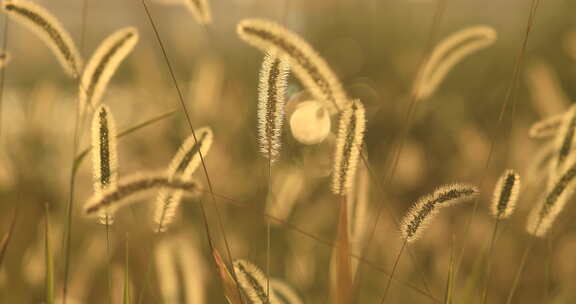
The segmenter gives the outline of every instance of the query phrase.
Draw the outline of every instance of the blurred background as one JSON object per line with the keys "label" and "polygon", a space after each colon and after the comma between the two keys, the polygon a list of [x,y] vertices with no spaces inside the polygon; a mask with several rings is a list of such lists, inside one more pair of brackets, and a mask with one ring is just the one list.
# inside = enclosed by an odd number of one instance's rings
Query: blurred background
{"label": "blurred background", "polygon": [[[147,1],[183,95],[194,127],[211,126],[216,138],[205,163],[216,195],[215,203],[208,194],[198,200],[186,199],[180,207],[175,223],[163,235],[152,232],[155,192],[138,198],[139,203],[119,211],[110,233],[110,247],[107,254],[105,227],[81,214],[82,206],[93,190],[90,156],[85,159],[76,175],[69,274],[69,303],[98,303],[121,303],[127,238],[133,299],[139,303],[225,303],[222,288],[212,261],[198,203],[205,203],[215,244],[225,258],[227,241],[232,257],[246,259],[265,270],[267,262],[267,222],[265,212],[284,222],[271,221],[270,274],[290,284],[306,303],[330,303],[330,264],[336,232],[339,201],[328,189],[337,117],[331,117],[331,133],[320,143],[306,146],[295,139],[288,122],[301,103],[311,100],[295,77],[289,79],[282,157],[268,176],[268,161],[259,153],[256,137],[256,111],[258,72],[264,55],[236,37],[236,24],[244,18],[259,17],[274,20],[302,35],[330,64],[350,96],[360,98],[366,107],[367,127],[365,145],[372,176],[360,164],[358,176],[362,200],[361,215],[352,219],[352,227],[368,232],[353,240],[353,251],[371,261],[371,265],[358,264],[356,303],[379,302],[392,265],[402,242],[393,218],[399,219],[417,199],[442,184],[464,182],[478,185],[482,191],[474,214],[474,201],[443,211],[402,257],[396,278],[423,289],[426,283],[436,298],[443,298],[452,250],[462,257],[454,289],[455,303],[480,303],[487,252],[495,221],[487,211],[496,179],[509,167],[522,175],[523,187],[515,214],[499,225],[499,235],[491,259],[494,271],[489,280],[489,303],[504,303],[530,236],[525,231],[526,216],[545,189],[541,178],[546,174],[534,157],[548,142],[528,138],[529,127],[539,120],[567,110],[576,91],[576,21],[573,17],[576,2],[565,0],[542,1],[538,7],[516,83],[511,80],[525,33],[531,1],[413,0],[376,1],[326,0],[253,0],[209,1],[214,23],[202,27],[179,0]],[[5,235],[17,208],[16,224],[0,270],[0,298],[2,303],[42,303],[44,299],[44,203],[50,205],[57,297],[62,295],[65,260],[62,248],[66,217],[77,93],[76,83],[65,75],[52,53],[35,34],[10,18],[6,38],[11,59],[4,69],[0,131],[0,235]],[[123,130],[167,112],[177,111],[118,140],[120,177],[138,172],[164,170],[190,132],[160,48],[140,1],[134,0],[36,0],[61,20],[87,60],[103,39],[121,27],[136,26],[141,39],[113,77],[103,99],[113,111],[118,129]],[[513,303],[571,303],[576,296],[573,286],[576,282],[576,229],[571,220],[575,211],[569,202],[547,238],[536,242],[531,252]],[[464,59],[448,75],[433,96],[418,103],[409,125],[406,119],[413,80],[427,51],[443,38],[466,27],[480,24],[492,26],[499,36],[495,44]],[[431,299],[401,283],[393,283],[387,300],[391,303],[433,303]],[[400,142],[402,146],[394,176],[384,184]],[[500,123],[498,117],[511,85],[510,104]],[[86,128],[79,146],[80,152],[90,145]],[[204,186],[207,179],[200,169],[195,175]],[[374,226],[381,203],[387,206]]]}

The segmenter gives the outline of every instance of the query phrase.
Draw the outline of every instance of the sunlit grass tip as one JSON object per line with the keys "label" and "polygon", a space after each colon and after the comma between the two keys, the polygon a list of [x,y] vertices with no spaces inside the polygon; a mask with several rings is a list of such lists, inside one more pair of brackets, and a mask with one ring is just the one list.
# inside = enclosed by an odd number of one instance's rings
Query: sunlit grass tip
{"label": "sunlit grass tip", "polygon": [[257,115],[258,119],[258,140],[261,153],[272,162],[276,161],[280,153],[281,147],[281,137],[284,118],[284,113],[286,94],[287,81],[289,73],[289,66],[287,61],[282,59],[272,52],[267,52],[263,61],[259,76],[258,99]]}
{"label": "sunlit grass tip", "polygon": [[81,113],[87,108],[95,107],[99,104],[109,82],[123,60],[131,53],[139,39],[139,35],[137,29],[133,27],[128,27],[119,30],[109,36],[101,43],[88,62],[82,75],[79,90]]}
{"label": "sunlit grass tip", "polygon": [[338,79],[333,71],[322,57],[302,38],[297,34],[274,22],[262,19],[244,19],[237,25],[237,32],[240,38],[249,44],[265,52],[271,51],[288,59],[290,63],[290,66],[295,75],[311,93],[315,99],[326,103],[333,112],[341,110],[349,103],[349,101]]}
{"label": "sunlit grass tip", "polygon": [[493,195],[491,210],[493,216],[500,219],[504,219],[508,217],[513,213],[520,191],[521,184],[520,177],[514,170],[509,169],[501,176],[496,184]]}
{"label": "sunlit grass tip", "polygon": [[[118,171],[118,164],[115,122],[110,108],[107,105],[101,104],[94,113],[92,121],[92,151],[93,167],[94,193],[101,193],[106,189],[115,187],[117,183]],[[111,212],[105,208],[100,214],[100,223],[109,225],[113,223],[113,216]]]}
{"label": "sunlit grass tip", "polygon": [[67,74],[75,78],[79,77],[82,67],[82,60],[79,52],[70,35],[64,28],[57,18],[44,8],[30,1],[24,0],[4,0],[1,5],[3,10],[9,15],[26,26],[36,34],[51,50],[55,55]]}
{"label": "sunlit grass tip", "polygon": [[365,128],[365,110],[363,104],[358,100],[353,100],[340,114],[339,130],[337,135],[332,176],[332,192],[341,195],[345,195],[349,193],[352,188],[363,140]]}
{"label": "sunlit grass tip", "polygon": [[462,201],[469,200],[477,196],[479,192],[476,187],[464,184],[453,184],[441,186],[431,194],[421,197],[410,209],[405,217],[401,221],[400,229],[402,237],[408,242],[412,242],[418,239],[423,231],[429,224],[432,219],[438,212],[440,208],[450,206]]}
{"label": "sunlit grass tip", "polygon": [[277,303],[276,297],[272,291],[268,297],[267,290],[267,279],[263,272],[255,265],[245,260],[234,260],[233,265],[234,271],[240,287],[253,304],[272,304]]}
{"label": "sunlit grass tip", "polygon": [[427,61],[420,71],[414,85],[414,95],[417,100],[425,99],[431,96],[436,90],[442,81],[454,66],[471,54],[492,45],[496,40],[497,35],[495,30],[491,27],[483,25],[477,25],[461,30],[449,36],[436,45]]}

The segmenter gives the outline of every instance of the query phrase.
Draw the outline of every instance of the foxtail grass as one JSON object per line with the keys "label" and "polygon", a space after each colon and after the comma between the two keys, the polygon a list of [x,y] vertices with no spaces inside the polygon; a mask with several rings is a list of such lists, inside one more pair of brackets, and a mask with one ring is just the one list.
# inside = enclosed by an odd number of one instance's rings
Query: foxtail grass
{"label": "foxtail grass", "polygon": [[[189,180],[201,163],[200,155],[206,156],[208,153],[213,141],[213,132],[208,126],[197,130],[197,139],[190,135],[184,142],[172,160],[167,170],[167,176],[173,178],[180,178],[184,180]],[[173,191],[169,191],[169,189],[160,189],[156,201],[156,209],[154,217],[156,232],[164,232],[173,221],[178,207],[182,198],[183,192],[179,190]]]}
{"label": "foxtail grass", "polygon": [[152,189],[163,188],[178,190],[183,190],[186,194],[198,195],[200,190],[199,184],[195,181],[176,178],[171,178],[165,175],[151,174],[136,174],[133,176],[119,180],[117,187],[105,190],[100,193],[95,194],[87,200],[84,209],[85,215],[90,216],[95,214],[106,208],[115,210],[130,203],[129,198],[136,194],[144,192]]}
{"label": "foxtail grass", "polygon": [[132,51],[139,40],[139,35],[137,29],[133,27],[128,27],[119,30],[107,37],[100,45],[87,63],[82,75],[80,83],[79,92],[80,112],[84,113],[87,109],[95,107],[99,104],[109,82],[119,66]]}
{"label": "foxtail grass", "polygon": [[322,57],[301,37],[297,34],[274,22],[262,19],[244,19],[237,25],[237,33],[242,40],[264,52],[272,51],[279,55],[288,59],[291,67],[295,75],[317,100],[325,102],[330,109],[334,111],[338,111],[343,109],[350,103],[338,79],[335,74]]}
{"label": "foxtail grass", "polygon": [[267,285],[268,280],[260,269],[253,264],[245,260],[235,260],[233,264],[238,283],[244,293],[250,300],[254,304],[271,304],[276,303],[275,294],[267,292]]}
{"label": "foxtail grass", "polygon": [[286,92],[287,80],[289,73],[289,69],[288,62],[280,57],[273,53],[267,53],[261,67],[259,79],[257,116],[258,118],[258,140],[261,152],[265,157],[269,158],[271,162],[275,162],[279,156],[281,148],[281,137],[284,118],[285,96]]}
{"label": "foxtail grass", "polygon": [[[116,128],[114,119],[109,107],[105,105],[102,105],[95,111],[92,122],[92,149],[94,188],[94,193],[101,193],[108,188],[112,188],[116,187],[118,176],[118,163],[116,137]],[[106,209],[99,215],[100,224],[111,225],[114,220],[113,214]]]}
{"label": "foxtail grass", "polygon": [[334,159],[334,164],[332,176],[332,192],[339,195],[344,196],[351,191],[353,182],[355,175],[362,145],[365,128],[365,112],[364,107],[359,100],[354,100],[341,112]]}
{"label": "foxtail grass", "polygon": [[13,18],[27,27],[32,31],[49,47],[56,57],[67,74],[75,78],[79,77],[82,67],[82,59],[70,35],[64,28],[57,18],[44,8],[30,1],[24,0],[5,0],[2,4],[2,8],[6,14]]}
{"label": "foxtail grass", "polygon": [[486,303],[488,296],[488,285],[490,280],[492,263],[492,256],[498,231],[498,226],[501,220],[508,218],[514,211],[516,203],[519,197],[521,184],[520,177],[514,170],[508,169],[504,173],[498,180],[495,186],[490,210],[492,215],[495,219],[491,238],[487,255],[487,261],[485,281],[482,297],[482,303]]}
{"label": "foxtail grass", "polygon": [[394,262],[391,275],[388,280],[380,303],[384,304],[390,287],[390,284],[395,273],[403,252],[408,243],[413,242],[418,239],[430,223],[433,218],[438,212],[442,208],[451,206],[463,201],[472,199],[477,196],[479,192],[477,188],[473,186],[464,184],[445,185],[440,187],[430,194],[422,197],[411,207],[407,214],[401,222],[400,230],[403,240],[402,246],[399,251]]}

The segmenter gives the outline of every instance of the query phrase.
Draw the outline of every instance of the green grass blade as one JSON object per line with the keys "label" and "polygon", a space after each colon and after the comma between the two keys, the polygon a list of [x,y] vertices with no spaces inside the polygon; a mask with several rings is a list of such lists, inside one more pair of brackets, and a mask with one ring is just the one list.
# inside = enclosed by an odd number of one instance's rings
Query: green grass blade
{"label": "green grass blade", "polygon": [[4,259],[8,246],[12,237],[17,216],[17,211],[16,208],[13,212],[12,220],[11,221],[8,232],[5,235],[0,243],[0,269]]}
{"label": "green grass blade", "polygon": [[130,296],[129,275],[129,253],[128,238],[126,238],[126,242],[125,263],[125,268],[124,285],[123,300],[123,304],[130,304],[131,302]]}
{"label": "green grass blade", "polygon": [[49,207],[47,202],[45,205],[45,271],[45,288],[46,298],[45,300],[47,304],[54,304],[54,274],[53,255],[51,243],[50,238],[51,233],[50,226],[50,222]]}
{"label": "green grass blade", "polygon": [[[177,112],[177,110],[172,110],[151,118],[145,121],[128,128],[128,129],[122,131],[117,134],[116,138],[120,139],[125,136],[135,132],[145,127],[155,123],[163,120],[169,117]],[[73,172],[74,176],[85,158],[91,150],[91,147],[84,150],[75,158]]]}
{"label": "green grass blade", "polygon": [[453,301],[454,278],[455,254],[454,250],[455,250],[454,240],[455,236],[453,234],[451,245],[450,261],[447,282],[446,287],[446,291],[444,299],[444,303],[447,304],[451,304]]}

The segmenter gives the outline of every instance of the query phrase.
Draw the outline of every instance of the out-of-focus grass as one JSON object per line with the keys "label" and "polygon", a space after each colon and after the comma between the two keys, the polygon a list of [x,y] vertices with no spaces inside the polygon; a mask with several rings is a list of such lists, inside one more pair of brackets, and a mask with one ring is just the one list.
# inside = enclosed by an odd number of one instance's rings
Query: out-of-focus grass
{"label": "out-of-focus grass", "polygon": [[[351,96],[360,98],[367,108],[366,148],[371,168],[381,181],[388,169],[391,152],[405,123],[411,85],[428,40],[437,1],[292,1],[284,13],[284,1],[211,1],[214,23],[205,32],[182,7],[149,4],[182,88],[195,127],[212,126],[216,141],[205,161],[214,186],[225,232],[233,257],[247,259],[264,268],[266,264],[266,220],[262,215],[267,197],[267,161],[258,153],[255,122],[257,76],[262,54],[241,42],[235,35],[235,23],[246,17],[269,17],[302,34],[331,64]],[[528,139],[528,127],[534,122],[563,108],[551,100],[538,103],[526,80],[536,62],[551,68],[567,98],[576,95],[576,58],[568,39],[576,28],[573,1],[545,1],[539,7],[516,91],[514,117],[508,111],[501,126],[496,123],[524,32],[529,5],[528,1],[448,1],[432,39],[436,41],[468,25],[485,24],[493,26],[499,34],[497,44],[466,59],[450,73],[434,96],[418,105],[393,179],[381,193],[371,182],[369,209],[373,215],[381,204],[388,204],[400,217],[417,198],[441,184],[462,181],[482,185],[479,209],[466,236],[463,232],[472,210],[472,203],[441,214],[412,249],[418,266],[404,256],[397,277],[422,287],[419,269],[423,269],[435,296],[442,298],[449,273],[452,233],[457,256],[465,241],[467,249],[454,282],[454,304],[461,299],[480,299],[481,275],[493,222],[487,210],[494,182],[505,168],[516,168],[523,177],[540,142]],[[2,303],[41,302],[44,298],[43,236],[44,202],[50,202],[56,297],[60,297],[63,267],[62,238],[77,89],[73,81],[66,78],[45,46],[28,30],[11,21],[7,46],[13,57],[5,71],[0,140],[0,236],[9,230],[13,208],[18,207],[18,220],[0,271],[0,299]],[[287,224],[272,228],[271,274],[285,279],[299,291],[306,303],[324,303],[328,300],[331,248],[300,233],[295,227],[328,241],[335,241],[338,205],[330,196],[323,162],[332,157],[330,146],[305,147],[297,143],[286,129],[283,157],[272,173],[279,176],[286,167],[302,171],[306,182]],[[161,54],[139,1],[88,1],[84,54],[86,58],[109,33],[126,25],[137,26],[142,37],[135,50],[117,72],[103,100],[113,108],[119,131],[180,106]],[[570,287],[576,283],[575,232],[570,220],[574,209],[569,203],[547,240],[536,242],[514,301],[518,303],[568,303],[576,295]],[[69,297],[81,303],[105,303],[108,294],[103,227],[81,215],[80,208],[93,189],[90,167],[85,164],[78,170],[73,231]],[[159,277],[151,266],[157,240],[152,232],[153,195],[140,199],[148,202],[121,211],[112,230],[112,266],[122,272],[128,261],[133,302],[145,286],[146,270],[152,268],[143,303],[162,303]],[[143,170],[163,170],[189,131],[184,115],[180,112],[119,140],[120,176]],[[504,302],[528,238],[524,230],[527,213],[545,190],[543,184],[529,183],[527,175],[516,213],[502,225],[492,260],[489,303]],[[209,271],[205,272],[206,303],[224,303],[223,293],[204,234],[198,202],[187,200],[181,207],[175,226],[165,237],[198,238],[196,246]],[[373,242],[365,245],[365,258],[389,270],[402,242],[389,214],[383,214]],[[60,18],[76,40],[80,40],[81,1],[41,1]],[[361,266],[357,303],[377,301],[387,278],[370,266]],[[430,300],[393,282],[388,303],[424,303]],[[214,208],[206,195],[209,222],[221,253],[225,251]],[[112,299],[121,302],[124,275],[115,275]],[[130,233],[130,258],[125,260],[124,233]],[[302,91],[299,82],[290,80],[289,95]],[[491,163],[485,166],[491,140],[495,145]],[[83,135],[80,148],[88,147],[89,136]],[[179,274],[182,289],[187,285]],[[196,176],[204,182],[201,170]]]}

